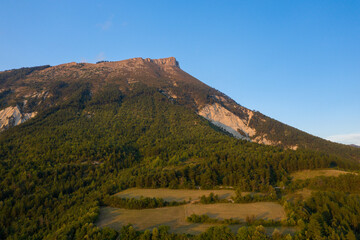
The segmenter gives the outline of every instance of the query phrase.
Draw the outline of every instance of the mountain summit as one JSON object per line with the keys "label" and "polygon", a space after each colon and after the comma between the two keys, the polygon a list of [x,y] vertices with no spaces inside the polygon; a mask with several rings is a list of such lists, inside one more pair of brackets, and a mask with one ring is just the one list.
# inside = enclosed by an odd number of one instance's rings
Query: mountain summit
{"label": "mountain summit", "polygon": [[356,161],[360,160],[360,150],[353,147],[335,143],[316,137],[277,121],[258,112],[247,109],[219,91],[207,85],[180,69],[178,61],[173,57],[158,59],[136,58],[120,61],[103,61],[95,64],[87,63],[68,63],[55,66],[45,66],[12,70],[0,72],[0,104],[1,108],[0,115],[0,129],[4,130],[21,123],[52,107],[58,106],[72,98],[72,93],[80,89],[84,89],[84,101],[87,101],[107,87],[117,89],[126,96],[131,95],[134,89],[140,86],[156,89],[174,104],[187,108],[206,119],[225,133],[240,139],[244,139],[261,144],[281,146],[288,149],[310,149],[325,152]]}
{"label": "mountain summit", "polygon": [[173,57],[168,57],[170,58],[154,59],[146,58],[145,61],[152,62],[153,62],[159,65],[173,66],[181,68],[180,67],[178,61]]}

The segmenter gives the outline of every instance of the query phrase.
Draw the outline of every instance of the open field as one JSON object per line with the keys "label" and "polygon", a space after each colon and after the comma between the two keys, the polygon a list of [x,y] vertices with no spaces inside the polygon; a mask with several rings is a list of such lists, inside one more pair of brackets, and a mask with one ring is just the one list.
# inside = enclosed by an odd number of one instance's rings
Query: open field
{"label": "open field", "polygon": [[146,189],[132,188],[120,192],[114,195],[123,198],[139,198],[140,196],[149,197],[155,197],[162,198],[166,201],[188,201],[189,199],[194,200],[199,200],[201,196],[205,195],[207,196],[211,193],[217,194],[220,199],[228,199],[232,196],[235,196],[235,191],[230,189],[218,190],[200,190],[178,189],[167,189],[163,188],[157,189]]}
{"label": "open field", "polygon": [[[245,221],[246,217],[254,215],[257,219],[269,219],[280,220],[285,218],[285,213],[283,208],[280,204],[272,202],[259,202],[257,203],[235,204],[228,203],[212,204],[205,205],[201,204],[188,204],[175,207],[170,207],[153,209],[131,210],[108,207],[101,208],[99,217],[96,223],[99,227],[104,227],[106,226],[118,230],[124,225],[131,223],[138,230],[152,229],[161,225],[166,225],[170,226],[170,232],[183,233],[197,234],[204,231],[209,227],[215,224],[200,224],[190,223],[186,221],[186,216],[187,217],[194,213],[199,215],[206,214],[213,218],[224,219],[232,218]],[[235,231],[241,226],[239,225],[232,225],[231,228]]]}
{"label": "open field", "polygon": [[240,220],[245,221],[246,217],[253,215],[258,219],[267,219],[281,220],[285,217],[285,213],[282,206],[280,204],[273,202],[256,202],[258,203],[253,203],[233,204],[229,203],[209,204],[190,204],[185,206],[185,213],[186,217],[195,214],[199,215],[206,214],[212,218],[216,218],[222,220],[231,218]]}
{"label": "open field", "polygon": [[341,171],[343,170],[327,169],[321,169],[319,170],[305,170],[296,172],[291,174],[294,180],[303,180],[320,176],[334,176],[336,177],[340,175],[341,174],[346,174],[351,173],[353,172]]}

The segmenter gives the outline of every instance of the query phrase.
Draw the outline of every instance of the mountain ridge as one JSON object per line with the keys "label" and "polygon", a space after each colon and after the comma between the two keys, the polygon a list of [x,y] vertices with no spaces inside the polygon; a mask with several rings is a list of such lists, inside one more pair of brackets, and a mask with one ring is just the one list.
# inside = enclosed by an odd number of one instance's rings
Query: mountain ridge
{"label": "mountain ridge", "polygon": [[[237,103],[228,96],[209,86],[182,70],[175,57],[159,59],[141,58],[135,58],[119,61],[104,61],[97,63],[77,63],[73,62],[58,65],[51,67],[47,65],[42,67],[28,68],[0,72],[1,93],[7,93],[0,97],[3,112],[8,107],[18,106],[22,114],[29,114],[33,116],[35,112],[40,112],[67,99],[67,93],[69,86],[75,83],[86,83],[90,85],[89,93],[94,94],[107,85],[111,85],[128,95],[138,84],[156,88],[170,100],[189,108],[212,123],[238,138],[250,140],[261,144],[281,146],[295,150],[301,148],[327,152],[354,160],[360,161],[360,154],[357,148],[330,142],[311,135],[266,116],[257,111],[253,111]],[[9,120],[12,116],[6,116]]]}

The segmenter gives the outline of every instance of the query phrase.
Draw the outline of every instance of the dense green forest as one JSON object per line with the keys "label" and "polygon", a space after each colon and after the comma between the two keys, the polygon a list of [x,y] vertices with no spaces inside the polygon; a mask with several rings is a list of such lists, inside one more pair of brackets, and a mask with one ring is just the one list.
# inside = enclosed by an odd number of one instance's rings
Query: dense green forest
{"label": "dense green forest", "polygon": [[[59,85],[57,91],[69,90],[67,100],[42,112],[35,118],[0,134],[0,239],[115,239],[120,233],[121,239],[219,239],[224,235],[228,239],[268,239],[261,227],[241,229],[237,236],[225,227],[212,228],[198,237],[170,234],[165,227],[142,233],[137,232],[130,226],[125,227],[119,233],[107,228],[100,229],[93,224],[99,213],[99,205],[109,200],[108,196],[120,190],[133,187],[155,188],[159,187],[178,188],[193,188],[200,186],[206,190],[221,185],[235,186],[243,191],[259,191],[271,194],[276,186],[286,186],[291,183],[290,173],[302,169],[337,167],[347,169],[358,169],[357,165],[333,155],[307,150],[286,150],[280,147],[261,145],[233,138],[190,110],[170,100],[156,88],[145,87],[140,84],[133,89],[130,94],[125,94],[116,88],[110,86],[92,95],[89,84],[83,83]],[[329,236],[348,237],[359,236],[359,197],[338,193],[319,193],[304,203],[288,204],[288,211],[296,213],[299,219],[293,219],[301,225],[300,237],[316,238],[321,235],[325,239]],[[167,204],[159,200],[144,205],[153,206]],[[247,238],[242,236],[260,236],[257,238]],[[125,201],[120,204],[131,206]]]}
{"label": "dense green forest", "polygon": [[116,196],[111,196],[109,195],[104,197],[101,204],[105,206],[109,206],[118,208],[133,209],[137,209],[156,208],[172,206],[178,206],[186,203],[185,201],[181,202],[174,201],[168,202],[161,198],[157,198],[141,197],[139,199],[131,198],[120,198]]}

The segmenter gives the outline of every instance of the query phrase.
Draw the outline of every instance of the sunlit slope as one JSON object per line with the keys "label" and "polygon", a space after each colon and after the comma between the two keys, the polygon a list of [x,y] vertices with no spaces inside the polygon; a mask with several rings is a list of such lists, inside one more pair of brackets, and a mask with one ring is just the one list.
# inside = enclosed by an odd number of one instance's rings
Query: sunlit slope
{"label": "sunlit slope", "polygon": [[[69,63],[51,67],[47,66],[31,68],[25,68],[8,71],[0,72],[1,91],[0,96],[0,105],[3,110],[17,107],[22,114],[18,115],[23,118],[33,117],[51,107],[62,105],[71,98],[71,94],[86,85],[90,98],[110,85],[112,89],[118,89],[123,95],[130,96],[139,85],[156,89],[168,99],[177,104],[183,106],[200,115],[237,138],[247,139],[261,144],[282,146],[291,149],[308,149],[331,154],[353,161],[360,161],[360,149],[353,147],[335,143],[316,137],[280,122],[264,115],[259,112],[250,110],[240,105],[224,94],[203,83],[182,70],[175,58],[153,59],[136,58],[115,62],[103,62],[95,64],[83,63]],[[13,125],[11,121],[6,122],[5,130]],[[13,113],[9,111],[8,115],[3,116],[7,119],[11,119]]]}

